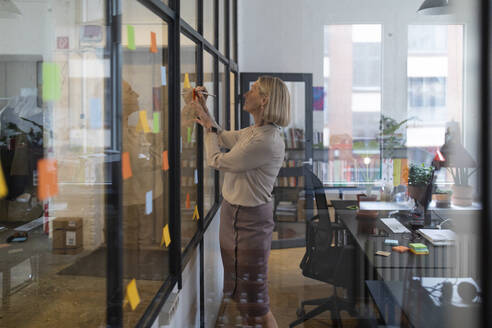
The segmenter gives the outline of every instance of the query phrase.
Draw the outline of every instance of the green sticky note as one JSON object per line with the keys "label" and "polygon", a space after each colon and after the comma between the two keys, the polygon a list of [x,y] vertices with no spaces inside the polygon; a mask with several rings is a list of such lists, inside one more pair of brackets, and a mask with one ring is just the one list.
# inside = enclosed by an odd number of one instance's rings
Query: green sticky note
{"label": "green sticky note", "polygon": [[42,95],[43,101],[52,101],[50,100],[56,101],[61,98],[61,72],[59,67],[56,63],[48,62],[43,62],[42,67],[42,78],[43,82],[42,91]]}
{"label": "green sticky note", "polygon": [[134,50],[136,49],[135,40],[135,36],[134,27],[131,25],[127,25],[127,33],[128,49]]}
{"label": "green sticky note", "polygon": [[153,115],[153,132],[155,133],[159,133],[160,131],[160,113],[158,112],[154,112]]}
{"label": "green sticky note", "polygon": [[187,130],[187,137],[188,137],[187,139],[188,143],[191,143],[192,137],[192,131],[191,127],[188,127]]}

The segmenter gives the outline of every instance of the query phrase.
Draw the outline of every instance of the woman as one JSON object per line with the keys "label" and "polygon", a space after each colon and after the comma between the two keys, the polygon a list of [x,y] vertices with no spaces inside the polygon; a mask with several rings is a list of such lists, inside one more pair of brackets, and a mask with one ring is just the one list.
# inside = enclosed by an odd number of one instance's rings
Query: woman
{"label": "woman", "polygon": [[[269,301],[267,285],[267,267],[274,224],[271,192],[285,155],[285,146],[280,128],[288,125],[290,120],[290,98],[288,90],[283,81],[274,77],[262,76],[254,83],[249,91],[244,95],[245,101],[243,109],[254,117],[255,125],[238,131],[222,131],[209,114],[205,104],[205,99],[200,93],[204,88],[198,88],[198,102],[194,102],[197,117],[196,121],[206,129],[205,140],[206,157],[208,165],[225,173],[222,190],[223,200],[221,211],[220,242],[222,259],[224,267],[224,296],[234,298],[243,317],[251,324],[260,324],[264,327],[278,327],[275,319],[269,308]],[[230,149],[226,154],[220,151],[220,146]]]}

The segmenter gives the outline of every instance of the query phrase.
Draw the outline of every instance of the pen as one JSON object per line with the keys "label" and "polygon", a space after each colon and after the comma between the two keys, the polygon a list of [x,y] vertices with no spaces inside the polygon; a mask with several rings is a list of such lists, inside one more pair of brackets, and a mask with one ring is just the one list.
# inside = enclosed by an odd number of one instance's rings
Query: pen
{"label": "pen", "polygon": [[[211,94],[204,92],[200,92],[200,94],[209,96],[214,97],[216,97],[216,95]],[[182,92],[181,95],[184,95],[185,93],[186,92]]]}

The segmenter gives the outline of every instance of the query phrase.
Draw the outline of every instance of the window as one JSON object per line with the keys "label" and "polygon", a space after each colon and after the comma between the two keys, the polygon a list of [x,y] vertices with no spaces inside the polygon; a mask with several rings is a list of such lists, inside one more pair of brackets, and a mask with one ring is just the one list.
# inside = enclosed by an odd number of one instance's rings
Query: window
{"label": "window", "polygon": [[380,177],[379,123],[381,114],[381,80],[382,64],[381,60],[382,46],[381,40],[382,26],[377,24],[364,25],[333,25],[325,26],[324,33],[325,38],[323,67],[324,83],[320,97],[324,97],[324,104],[323,111],[313,111],[313,130],[314,134],[322,145],[329,148],[328,162],[316,161],[313,166],[316,174],[327,184],[357,184],[371,183]]}
{"label": "window", "polygon": [[[460,140],[463,124],[463,25],[409,25],[408,30],[408,48],[407,67],[408,101],[407,116],[410,120],[407,129],[406,146],[411,148],[420,147],[432,152],[444,143],[446,130],[450,126],[454,127]],[[444,170],[439,170],[438,182],[445,185],[452,184],[452,176]]]}

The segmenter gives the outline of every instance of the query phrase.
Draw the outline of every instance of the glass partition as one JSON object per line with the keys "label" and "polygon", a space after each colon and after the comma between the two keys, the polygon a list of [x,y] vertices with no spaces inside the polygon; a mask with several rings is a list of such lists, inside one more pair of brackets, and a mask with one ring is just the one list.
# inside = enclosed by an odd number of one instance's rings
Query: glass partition
{"label": "glass partition", "polygon": [[[219,93],[218,97],[219,107],[219,115],[218,119],[219,119],[218,123],[220,124],[222,128],[229,130],[230,129],[228,124],[226,114],[227,116],[227,108],[226,108],[228,100],[228,96],[226,92],[226,66],[219,60]],[[224,175],[224,173],[219,171],[219,181],[220,191],[222,191],[222,187]]]}
{"label": "glass partition", "polygon": [[226,37],[225,30],[225,0],[218,0],[219,12],[218,21],[217,23],[219,27],[219,34],[218,39],[219,37],[219,42],[218,49],[220,53],[225,54],[225,48],[226,42],[225,35]]}
{"label": "glass partition", "polygon": [[180,4],[181,18],[185,20],[190,26],[196,30],[198,29],[198,18],[197,20],[198,14],[198,8],[197,1],[199,0],[188,0],[184,1],[180,1]]}
{"label": "glass partition", "polygon": [[163,229],[169,222],[169,187],[168,168],[163,166],[168,148],[168,59],[168,25],[137,1],[125,0],[123,4],[123,38],[122,97],[123,101],[122,116],[122,139],[123,193],[122,197],[123,227],[123,284],[125,288],[134,278],[141,301],[136,309],[124,305],[124,327],[134,327],[169,274],[169,258],[167,249],[161,245]]}
{"label": "glass partition", "polygon": [[105,10],[104,1],[96,2],[83,0],[76,2],[16,2],[21,14],[0,20],[0,28],[3,32],[0,41],[0,156],[1,169],[0,190],[0,272],[1,290],[0,327],[37,326],[55,326],[64,323],[79,327],[92,327],[105,326],[106,311],[105,194],[106,184],[111,183],[104,171],[105,151],[112,146],[110,130],[113,124],[107,114],[109,109],[108,92],[105,81],[109,76],[109,62],[104,56],[106,44]]}
{"label": "glass partition", "polygon": [[[215,202],[215,169],[208,167],[206,159],[204,155],[204,213],[207,214],[212,207]],[[204,75],[203,77],[204,85],[210,94],[216,95],[215,85],[214,82],[217,76],[215,68],[215,58],[208,51],[204,51],[203,55],[203,59]],[[214,115],[216,101],[217,103],[216,97],[210,96],[207,100],[207,106],[211,115]]]}
{"label": "glass partition", "polygon": [[215,19],[214,21],[215,13],[215,0],[203,0],[203,37],[213,45],[215,45]]}
{"label": "glass partition", "polygon": [[187,104],[192,100],[192,88],[196,88],[197,74],[197,46],[188,38],[182,34],[181,39],[180,60],[181,58],[181,87],[182,93],[181,98],[181,237],[182,239],[181,244],[184,250],[189,242],[197,231],[198,227],[197,222],[193,217],[194,210],[197,205],[197,186],[198,182],[197,161],[197,149],[196,132],[197,130],[192,110]]}

